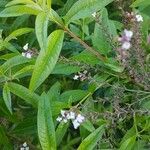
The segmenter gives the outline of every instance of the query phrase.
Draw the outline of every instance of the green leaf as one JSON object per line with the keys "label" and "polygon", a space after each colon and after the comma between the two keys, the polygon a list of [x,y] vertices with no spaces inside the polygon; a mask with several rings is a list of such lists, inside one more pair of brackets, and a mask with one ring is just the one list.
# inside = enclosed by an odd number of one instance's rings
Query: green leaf
{"label": "green leaf", "polygon": [[12,32],[9,36],[5,38],[5,42],[6,40],[7,42],[13,39],[16,39],[17,36],[20,36],[27,33],[34,31],[34,29],[32,28],[20,28],[22,29],[18,29]]}
{"label": "green leaf", "polygon": [[10,91],[14,94],[26,101],[28,103],[36,107],[37,107],[39,99],[41,98],[36,94],[32,92],[25,87],[21,85],[15,83],[9,82],[8,85]]}
{"label": "green leaf", "polygon": [[[13,150],[12,145],[11,145],[9,140],[7,136],[7,134],[5,130],[5,128],[0,125],[0,140],[1,138],[0,142],[0,146],[4,145],[2,146],[4,146],[3,149],[4,150],[9,150],[7,149],[12,150]],[[2,148],[2,147],[1,146],[1,148]],[[4,149],[4,147],[5,147],[5,148]]]}
{"label": "green leaf", "polygon": [[64,137],[69,125],[69,123],[67,123],[61,122],[58,126],[56,132],[57,146],[59,146],[62,141],[63,137]]}
{"label": "green leaf", "polygon": [[114,0],[78,0],[70,9],[64,18],[66,23],[68,24],[70,22],[74,20],[76,20],[82,18],[88,17],[92,15],[92,13],[96,12],[96,11],[100,10],[113,1]]}
{"label": "green leaf", "polygon": [[119,150],[132,150],[135,143],[136,137],[137,136],[133,136],[129,138],[123,143],[122,142],[121,148],[120,146]]}
{"label": "green leaf", "polygon": [[3,47],[11,51],[12,52],[19,53],[15,47],[16,46],[14,46],[10,43],[6,41],[3,41],[3,43],[1,43]]}
{"label": "green leaf", "polygon": [[4,64],[0,66],[1,69],[4,73],[11,68],[16,66],[22,64],[32,61],[32,60],[27,58],[20,55],[16,56],[15,56],[7,60]]}
{"label": "green leaf", "polygon": [[150,1],[146,0],[137,0],[130,6],[133,7],[146,6],[150,5]]}
{"label": "green leaf", "polygon": [[47,0],[47,6],[49,10],[51,7],[51,0]]}
{"label": "green leaf", "polygon": [[51,8],[49,15],[50,20],[56,23],[62,27],[64,26],[64,24],[61,18],[57,13],[57,12],[52,9]]}
{"label": "green leaf", "polygon": [[11,100],[11,96],[10,91],[8,87],[7,83],[6,83],[3,88],[3,97],[5,104],[12,115],[12,109]]}
{"label": "green leaf", "polygon": [[71,103],[80,101],[82,99],[89,94],[87,91],[79,90],[70,90],[68,91],[67,91],[61,94],[60,100],[63,102],[67,102],[70,101]]}
{"label": "green leaf", "polygon": [[59,63],[57,64],[56,65],[54,69],[53,68],[52,74],[58,74],[69,75],[73,73],[79,72],[80,71],[80,67],[67,64],[63,64]]}
{"label": "green leaf", "polygon": [[48,18],[46,13],[44,12],[42,12],[38,14],[36,18],[35,26],[36,36],[41,49],[42,50],[46,50],[47,44],[47,34],[48,22]]}
{"label": "green leaf", "polygon": [[19,4],[36,4],[31,0],[12,0],[11,2],[7,3],[6,7]]}
{"label": "green leaf", "polygon": [[100,140],[105,130],[104,129],[105,126],[103,125],[101,126],[94,131],[87,137],[85,138],[79,146],[77,150],[90,150],[94,149],[94,148],[99,140]]}
{"label": "green leaf", "polygon": [[55,30],[48,38],[48,46],[46,50],[47,51],[40,51],[40,53],[36,61],[35,66],[31,79],[29,88],[33,91],[37,89],[44,81],[50,74],[55,66],[55,65],[57,61],[62,47],[64,35],[64,32],[61,30]]}
{"label": "green leaf", "polygon": [[32,71],[33,71],[34,65],[28,65],[24,67],[13,75],[13,78],[21,78],[26,76],[31,75]]}
{"label": "green leaf", "polygon": [[36,15],[41,11],[39,9],[33,8],[29,6],[19,5],[15,6],[13,6],[5,8],[4,10],[0,12],[0,17],[14,17],[24,15],[25,14]]}
{"label": "green leaf", "polygon": [[56,150],[56,144],[55,129],[52,116],[51,107],[51,103],[48,98],[46,94],[44,94],[46,93],[42,94],[40,102],[39,100],[38,111],[37,121],[38,127],[38,134],[41,145],[43,150]]}

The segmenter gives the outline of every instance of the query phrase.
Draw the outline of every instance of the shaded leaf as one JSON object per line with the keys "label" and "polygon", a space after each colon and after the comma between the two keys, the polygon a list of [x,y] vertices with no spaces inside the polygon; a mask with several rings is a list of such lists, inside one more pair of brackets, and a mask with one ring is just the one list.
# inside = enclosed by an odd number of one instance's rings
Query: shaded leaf
{"label": "shaded leaf", "polygon": [[37,119],[38,127],[38,134],[41,145],[43,150],[56,150],[56,142],[55,133],[55,129],[52,116],[51,107],[51,103],[48,98],[46,94],[42,94],[41,99],[39,102],[38,109],[38,115]]}
{"label": "shaded leaf", "polygon": [[89,150],[95,149],[94,148],[99,140],[100,140],[105,130],[104,129],[105,126],[103,125],[101,126],[94,131],[82,141],[82,142],[79,146],[77,150],[86,150],[84,149]]}

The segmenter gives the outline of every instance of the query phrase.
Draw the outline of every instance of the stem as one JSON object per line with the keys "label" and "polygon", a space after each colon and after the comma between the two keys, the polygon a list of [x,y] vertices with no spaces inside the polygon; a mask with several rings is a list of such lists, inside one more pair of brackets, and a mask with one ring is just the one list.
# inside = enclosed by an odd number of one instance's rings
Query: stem
{"label": "stem", "polygon": [[82,45],[86,48],[86,50],[93,54],[94,55],[99,59],[102,61],[106,62],[107,58],[106,60],[106,57],[103,56],[93,48],[91,47],[77,36],[67,28],[64,28],[65,31],[72,37]]}

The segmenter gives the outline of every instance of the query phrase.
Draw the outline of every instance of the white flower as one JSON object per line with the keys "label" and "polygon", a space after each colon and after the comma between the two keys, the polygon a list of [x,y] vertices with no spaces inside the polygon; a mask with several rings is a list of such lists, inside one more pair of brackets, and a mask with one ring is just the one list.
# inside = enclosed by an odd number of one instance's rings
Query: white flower
{"label": "white flower", "polygon": [[85,119],[85,117],[80,114],[79,113],[76,119],[79,123],[82,123]]}
{"label": "white flower", "polygon": [[25,143],[27,142],[23,143],[23,147],[27,147],[27,143]]}
{"label": "white flower", "polygon": [[62,110],[61,111],[61,115],[64,117],[66,117],[66,111]]}
{"label": "white flower", "polygon": [[92,16],[95,18],[97,14],[95,11],[93,14],[92,12]]}
{"label": "white flower", "polygon": [[137,22],[143,22],[143,17],[140,15],[136,15],[136,18]]}
{"label": "white flower", "polygon": [[126,49],[124,50],[130,49],[131,45],[129,42],[124,42],[122,45],[122,49]]}
{"label": "white flower", "polygon": [[23,142],[22,148],[21,146],[20,150],[29,150],[29,148],[26,142],[24,144]]}
{"label": "white flower", "polygon": [[61,117],[57,117],[57,119],[55,119],[59,122],[61,122],[63,118]]}
{"label": "white flower", "polygon": [[75,113],[71,111],[69,114],[68,120],[69,119],[75,119]]}
{"label": "white flower", "polygon": [[29,53],[26,53],[26,57],[30,59],[31,57],[32,59],[32,57],[31,53],[27,52]]}
{"label": "white flower", "polygon": [[26,52],[28,49],[28,42],[27,44],[23,46],[23,48]]}
{"label": "white flower", "polygon": [[80,124],[76,119],[72,121],[74,128],[75,129],[77,129],[80,125]]}
{"label": "white flower", "polygon": [[32,54],[29,52],[22,52],[22,56],[30,59],[32,58]]}
{"label": "white flower", "polygon": [[78,80],[79,76],[77,75],[76,74],[73,78],[74,80]]}
{"label": "white flower", "polygon": [[125,29],[124,32],[124,33],[126,37],[131,39],[133,35],[133,32],[129,30]]}
{"label": "white flower", "polygon": [[25,57],[26,55],[26,53],[22,52],[22,56]]}

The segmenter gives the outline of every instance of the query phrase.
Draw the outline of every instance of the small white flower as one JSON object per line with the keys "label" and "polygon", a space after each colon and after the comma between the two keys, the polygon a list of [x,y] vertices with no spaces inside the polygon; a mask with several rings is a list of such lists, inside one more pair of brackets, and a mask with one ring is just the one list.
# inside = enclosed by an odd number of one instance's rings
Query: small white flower
{"label": "small white flower", "polygon": [[77,75],[76,74],[73,78],[74,80],[78,80],[79,76]]}
{"label": "small white flower", "polygon": [[57,117],[57,119],[55,119],[59,122],[61,122],[63,118],[61,117]]}
{"label": "small white flower", "polygon": [[23,46],[23,48],[26,52],[28,49],[28,42],[27,44]]}
{"label": "small white flower", "polygon": [[68,120],[69,119],[75,119],[75,113],[71,111],[69,114]]}
{"label": "small white flower", "polygon": [[143,17],[140,15],[136,15],[136,18],[137,22],[143,22]]}
{"label": "small white flower", "polygon": [[92,12],[92,16],[95,18],[97,14],[95,11],[93,14]]}
{"label": "small white flower", "polygon": [[130,49],[131,45],[129,42],[124,42],[122,45],[122,49],[126,49],[124,50]]}
{"label": "small white flower", "polygon": [[26,55],[26,53],[22,52],[22,56],[25,57]]}
{"label": "small white flower", "polygon": [[32,57],[31,53],[27,52],[29,53],[26,53],[26,57],[30,59],[31,57],[32,59]]}
{"label": "small white flower", "polygon": [[80,124],[76,119],[72,121],[74,128],[75,129],[77,129],[80,125]]}
{"label": "small white flower", "polygon": [[62,110],[61,111],[61,115],[64,117],[66,117],[66,111]]}
{"label": "small white flower", "polygon": [[85,119],[85,117],[80,114],[79,113],[76,119],[79,123],[82,123]]}
{"label": "small white flower", "polygon": [[133,32],[129,30],[125,29],[124,32],[125,36],[131,39],[133,35]]}
{"label": "small white flower", "polygon": [[27,142],[23,143],[23,147],[27,147],[27,143],[25,143]]}

